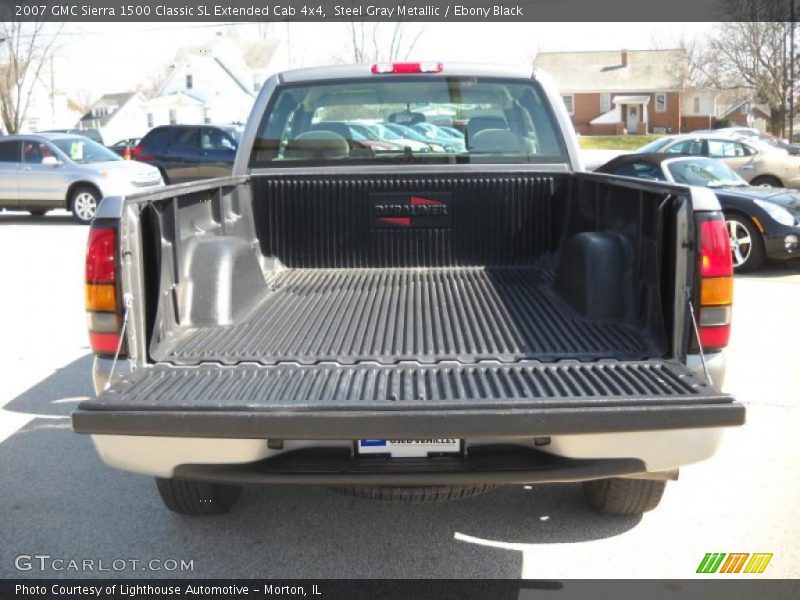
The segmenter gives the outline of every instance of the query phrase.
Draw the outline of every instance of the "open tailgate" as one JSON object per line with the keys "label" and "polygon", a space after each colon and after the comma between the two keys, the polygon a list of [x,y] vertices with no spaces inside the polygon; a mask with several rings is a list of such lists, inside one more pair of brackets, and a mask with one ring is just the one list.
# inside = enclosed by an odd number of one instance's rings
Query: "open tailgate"
{"label": "open tailgate", "polygon": [[744,423],[744,407],[691,373],[683,364],[663,360],[540,363],[536,361],[501,363],[371,366],[310,365],[259,365],[175,367],[161,364],[133,372],[97,398],[82,402],[71,418],[75,432],[103,434],[239,438],[326,439],[356,439],[368,437],[423,438],[428,437],[485,438],[733,426]]}

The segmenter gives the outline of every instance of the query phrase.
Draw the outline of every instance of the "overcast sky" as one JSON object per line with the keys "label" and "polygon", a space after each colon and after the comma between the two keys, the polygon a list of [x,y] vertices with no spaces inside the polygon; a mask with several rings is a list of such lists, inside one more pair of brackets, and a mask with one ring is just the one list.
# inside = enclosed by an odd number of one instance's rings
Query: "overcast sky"
{"label": "overcast sky", "polygon": [[[405,25],[411,30],[421,27],[425,29],[410,58],[495,62],[529,62],[537,51],[578,50],[646,49],[657,39],[667,42],[686,36],[704,35],[714,24],[707,23],[430,23]],[[164,23],[109,23],[95,24],[74,23],[65,25],[60,38],[60,50],[56,63],[58,68],[57,85],[69,92],[79,89],[91,90],[94,95],[130,90],[143,81],[158,67],[170,63],[177,49],[183,45],[200,44],[214,36],[221,25]],[[308,66],[348,60],[348,25],[340,23],[277,23],[271,25],[270,34],[290,40],[292,66]],[[256,25],[239,24],[243,35],[256,35]]]}

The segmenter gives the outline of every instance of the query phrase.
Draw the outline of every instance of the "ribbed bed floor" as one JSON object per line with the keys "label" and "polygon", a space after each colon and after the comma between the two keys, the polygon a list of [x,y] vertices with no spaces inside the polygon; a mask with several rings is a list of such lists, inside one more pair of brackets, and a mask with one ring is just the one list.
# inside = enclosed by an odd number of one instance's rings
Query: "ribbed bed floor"
{"label": "ribbed bed floor", "polygon": [[555,360],[566,358],[590,359],[603,358],[636,359],[654,355],[644,335],[623,324],[594,322],[580,317],[552,291],[547,273],[531,268],[438,268],[434,269],[299,269],[282,272],[271,283],[270,292],[244,320],[231,326],[186,330],[170,348],[166,348],[164,360],[181,365],[215,362],[233,364],[241,362],[313,364],[324,361],[352,364],[364,361],[392,364],[409,359],[429,364],[452,359],[467,363],[488,359],[512,362],[524,359]]}

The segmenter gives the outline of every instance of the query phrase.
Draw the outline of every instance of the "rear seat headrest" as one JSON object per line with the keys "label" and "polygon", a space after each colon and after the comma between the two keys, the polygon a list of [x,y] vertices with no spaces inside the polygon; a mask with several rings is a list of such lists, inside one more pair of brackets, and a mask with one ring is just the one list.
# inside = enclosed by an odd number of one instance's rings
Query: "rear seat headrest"
{"label": "rear seat headrest", "polygon": [[284,152],[284,157],[292,159],[330,159],[343,158],[349,156],[349,144],[343,136],[333,132],[322,130],[318,131],[311,131],[300,134],[293,139],[289,141]]}

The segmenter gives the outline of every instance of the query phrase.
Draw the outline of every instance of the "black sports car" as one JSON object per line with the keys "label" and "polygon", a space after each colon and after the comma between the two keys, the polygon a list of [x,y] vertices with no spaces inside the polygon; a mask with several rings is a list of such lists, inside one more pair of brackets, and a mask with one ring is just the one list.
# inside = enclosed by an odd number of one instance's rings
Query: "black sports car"
{"label": "black sports car", "polygon": [[650,153],[622,155],[597,168],[596,172],[613,174],[637,178],[708,187],[713,189],[718,198],[728,224],[734,268],[738,272],[753,270],[761,266],[766,259],[785,260],[800,258],[800,191],[762,186],[750,186],[724,163],[710,158],[669,154]]}

